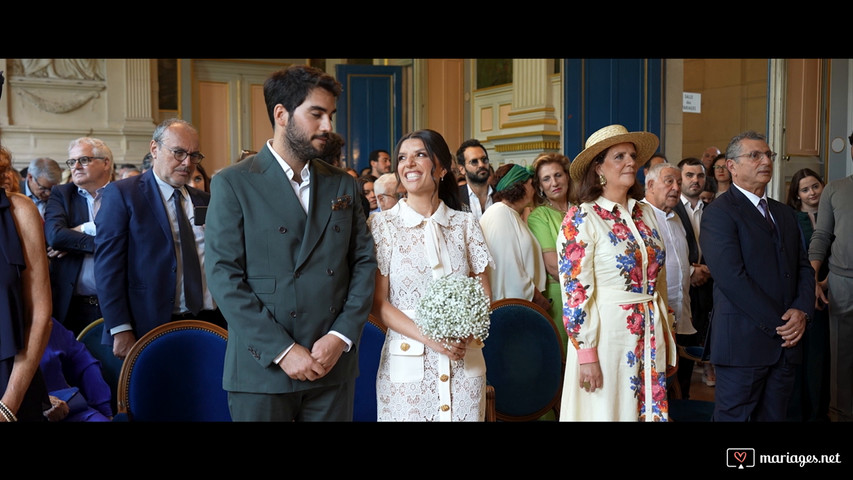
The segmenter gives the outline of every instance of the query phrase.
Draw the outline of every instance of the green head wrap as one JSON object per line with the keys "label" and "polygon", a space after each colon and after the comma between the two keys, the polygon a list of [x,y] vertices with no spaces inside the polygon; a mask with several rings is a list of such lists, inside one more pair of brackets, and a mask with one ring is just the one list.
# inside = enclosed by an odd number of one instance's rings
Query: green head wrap
{"label": "green head wrap", "polygon": [[515,164],[500,180],[496,186],[495,190],[499,192],[507,189],[519,182],[525,182],[532,177],[534,171],[532,166],[525,167]]}

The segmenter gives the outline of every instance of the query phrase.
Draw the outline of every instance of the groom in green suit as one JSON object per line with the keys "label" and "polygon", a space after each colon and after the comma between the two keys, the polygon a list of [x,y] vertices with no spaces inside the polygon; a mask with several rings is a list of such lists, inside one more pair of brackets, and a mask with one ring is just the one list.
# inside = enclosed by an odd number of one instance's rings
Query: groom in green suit
{"label": "groom in green suit", "polygon": [[274,134],[258,154],[226,168],[213,177],[206,229],[206,270],[209,289],[228,322],[228,338],[222,387],[228,391],[231,414],[234,421],[352,421],[354,390],[358,369],[358,344],[372,304],[376,266],[373,238],[368,231],[355,179],[347,173],[318,159],[326,144],[342,85],[320,69],[299,65],[273,73],[264,83],[264,95]]}

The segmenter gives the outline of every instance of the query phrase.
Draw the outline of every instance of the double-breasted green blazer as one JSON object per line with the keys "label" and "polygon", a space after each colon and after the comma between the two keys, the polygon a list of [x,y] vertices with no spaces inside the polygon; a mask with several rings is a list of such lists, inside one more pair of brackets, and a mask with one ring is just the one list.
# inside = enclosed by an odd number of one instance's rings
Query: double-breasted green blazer
{"label": "double-breasted green blazer", "polygon": [[[226,168],[213,177],[206,229],[206,272],[209,288],[228,323],[228,333],[223,382],[225,390],[256,393],[286,393],[354,381],[358,374],[358,342],[372,306],[376,266],[374,242],[368,230],[355,179],[342,170],[315,159],[309,162],[310,199],[307,215],[279,163],[267,144],[258,154]],[[312,382],[291,379],[273,360],[295,342],[310,350],[314,342],[331,331],[337,332],[354,342],[353,347],[342,355],[336,366],[324,377]]]}

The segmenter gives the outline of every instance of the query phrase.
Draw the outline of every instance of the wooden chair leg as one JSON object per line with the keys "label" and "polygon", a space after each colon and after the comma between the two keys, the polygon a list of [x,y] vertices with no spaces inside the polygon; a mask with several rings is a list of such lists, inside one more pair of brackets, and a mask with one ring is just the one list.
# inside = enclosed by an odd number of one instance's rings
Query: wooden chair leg
{"label": "wooden chair leg", "polygon": [[486,385],[486,403],[485,422],[496,422],[495,393],[494,387],[491,385]]}

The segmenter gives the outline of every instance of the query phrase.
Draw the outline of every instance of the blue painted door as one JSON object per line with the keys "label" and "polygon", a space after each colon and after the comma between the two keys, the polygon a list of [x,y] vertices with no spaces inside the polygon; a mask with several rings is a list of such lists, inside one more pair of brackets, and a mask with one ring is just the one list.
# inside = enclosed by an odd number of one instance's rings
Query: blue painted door
{"label": "blue painted door", "polygon": [[662,86],[662,63],[660,59],[566,59],[563,64],[565,109],[563,138],[564,154],[572,159],[583,149],[586,138],[600,128],[612,124],[622,124],[630,131],[649,131],[661,138]]}
{"label": "blue painted door", "polygon": [[372,150],[383,149],[392,154],[397,141],[402,134],[402,67],[390,66],[356,65],[336,65],[336,77],[344,88],[337,104],[336,130],[346,141],[344,152],[347,165],[359,171],[369,165],[368,156]]}

